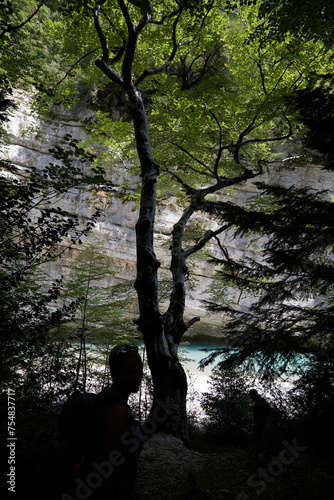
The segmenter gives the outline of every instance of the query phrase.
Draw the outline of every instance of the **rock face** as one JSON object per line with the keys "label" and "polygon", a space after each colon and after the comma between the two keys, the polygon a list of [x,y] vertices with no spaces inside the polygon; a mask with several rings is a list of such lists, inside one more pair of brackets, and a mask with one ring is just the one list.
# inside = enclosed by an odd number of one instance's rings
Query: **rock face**
{"label": "rock face", "polygon": [[[81,140],[86,139],[85,121],[94,117],[94,112],[86,105],[70,110],[56,109],[52,120],[41,119],[32,109],[30,96],[23,92],[17,92],[15,96],[18,107],[12,114],[7,127],[10,139],[3,155],[18,166],[25,167],[33,165],[41,169],[50,162],[55,163],[49,149],[63,140],[67,133],[75,139]],[[112,278],[108,278],[108,283],[113,283],[127,279],[133,280],[135,276],[136,251],[135,242],[135,226],[137,218],[137,207],[133,201],[125,201],[116,194],[103,206],[103,215],[94,229],[95,234],[103,244],[103,253],[110,258],[111,267],[115,274]],[[188,335],[198,335],[219,336],[220,325],[224,319],[220,314],[208,314],[203,305],[202,301],[209,298],[209,290],[212,283],[213,268],[204,260],[198,258],[192,266],[192,274],[195,280],[194,287],[188,294],[186,314],[187,320],[194,316],[201,316],[201,321],[192,328]],[[262,176],[263,182],[275,182],[285,186],[310,187],[317,189],[327,189],[332,193],[334,189],[333,174],[313,166],[308,168],[292,167],[290,162],[289,167],[284,170],[273,167]],[[156,252],[158,259],[162,262],[161,275],[167,277],[169,265],[168,243],[173,226],[181,213],[172,197],[158,207],[155,228]],[[64,197],[61,202],[63,210],[87,218],[91,213],[91,194],[79,190]],[[221,239],[222,244],[226,246],[231,256],[241,257],[250,250],[250,242],[245,238],[234,239],[231,232],[227,232]],[[256,192],[256,186],[250,180],[224,194],[224,199],[243,204]],[[118,171],[110,176],[116,186],[122,185],[122,178]],[[259,241],[257,247],[253,245],[250,251],[255,254],[261,252],[261,245]],[[211,244],[210,251],[214,253],[219,250]],[[63,266],[70,266],[70,260],[63,262]],[[248,300],[246,296],[243,303],[247,306]],[[238,293],[234,293],[234,299],[238,299]]]}
{"label": "rock face", "polygon": [[[146,441],[140,457],[137,476],[136,491],[142,499],[167,500],[214,499],[236,498],[240,490],[240,486],[235,487],[235,470],[238,470],[238,478],[241,484],[247,480],[247,470],[244,466],[247,454],[239,449],[227,448],[219,453],[201,453],[187,449],[180,440],[172,436],[159,433],[155,434]],[[235,488],[235,492],[230,490],[231,486]]]}

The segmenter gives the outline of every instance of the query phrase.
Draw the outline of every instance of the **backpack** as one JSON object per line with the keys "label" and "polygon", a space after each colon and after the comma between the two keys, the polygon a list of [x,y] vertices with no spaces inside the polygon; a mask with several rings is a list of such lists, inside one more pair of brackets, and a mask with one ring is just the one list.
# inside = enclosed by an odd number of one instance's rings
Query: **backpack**
{"label": "backpack", "polygon": [[48,500],[54,500],[59,499],[64,491],[70,490],[76,477],[85,476],[100,442],[99,434],[103,416],[109,404],[119,403],[126,404],[120,396],[112,395],[107,395],[107,388],[98,393],[84,393],[77,389],[69,396],[60,413],[58,429],[53,433],[49,444],[48,463]]}
{"label": "backpack", "polygon": [[98,432],[100,423],[103,415],[103,411],[106,406],[106,402],[104,397],[105,391],[98,393],[82,393],[77,388],[70,396],[65,403],[59,416],[59,429],[53,433],[51,440],[51,447],[56,461],[58,461],[58,467],[64,475],[73,475],[84,463],[91,451],[92,441],[94,436]]}
{"label": "backpack", "polygon": [[119,396],[107,396],[105,389],[98,393],[84,393],[77,389],[68,398],[63,407],[59,416],[58,429],[53,433],[49,444],[48,463],[48,480],[47,478],[49,500],[60,498],[61,493],[68,490],[74,482],[75,478],[86,474],[92,460],[96,451],[96,447],[100,442],[98,436],[104,413],[108,405],[114,403],[125,403]]}

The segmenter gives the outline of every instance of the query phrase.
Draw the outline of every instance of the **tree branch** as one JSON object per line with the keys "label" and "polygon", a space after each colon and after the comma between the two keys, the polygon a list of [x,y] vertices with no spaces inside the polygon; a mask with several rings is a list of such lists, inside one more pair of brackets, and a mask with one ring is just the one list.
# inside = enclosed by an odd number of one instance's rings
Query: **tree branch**
{"label": "tree branch", "polygon": [[67,77],[77,64],[78,64],[85,58],[98,50],[98,48],[96,48],[92,50],[85,54],[76,61],[69,69],[65,74],[65,76],[55,84],[56,87],[60,85]]}
{"label": "tree branch", "polygon": [[173,24],[173,31],[172,35],[173,47],[171,54],[167,62],[162,65],[158,68],[156,68],[152,70],[148,70],[146,69],[137,79],[135,83],[135,86],[139,85],[146,77],[154,75],[160,73],[170,65],[174,59],[180,44],[177,43],[176,34],[176,28],[182,13],[182,8],[180,8],[178,12],[177,16]]}
{"label": "tree branch", "polygon": [[184,323],[186,330],[187,330],[195,323],[200,321],[200,317],[193,317],[192,319],[187,322]]}
{"label": "tree branch", "polygon": [[210,109],[210,114],[212,115],[218,126],[219,130],[219,148],[216,159],[213,172],[216,178],[218,175],[218,169],[222,153],[224,148],[223,149],[222,142],[222,128],[215,114]]}
{"label": "tree branch", "polygon": [[204,172],[196,168],[190,164],[186,162],[183,164],[190,170],[198,174],[208,178],[212,179],[212,175],[211,171],[209,172]]}
{"label": "tree branch", "polygon": [[246,144],[255,143],[271,142],[283,140],[288,138],[292,136],[293,132],[293,128],[291,123],[287,116],[284,115],[284,117],[288,123],[289,125],[289,132],[284,136],[274,138],[260,139],[250,139],[245,141],[240,145],[242,146]]}
{"label": "tree branch", "polygon": [[99,13],[101,6],[102,5],[97,4],[93,10],[93,14],[94,24],[96,30],[99,37],[103,55],[102,54],[102,59],[107,65],[109,62],[109,51],[107,41],[105,37],[101,26],[99,17]]}
{"label": "tree branch", "polygon": [[192,159],[196,162],[201,165],[206,169],[212,174],[214,174],[214,172],[204,163],[200,160],[194,156],[187,150],[181,146],[176,143],[175,143],[172,141],[169,142],[178,148],[186,154]]}
{"label": "tree branch", "polygon": [[110,66],[101,58],[100,58],[95,61],[95,65],[111,80],[118,84],[121,88],[125,88],[124,82],[120,76],[110,68]]}
{"label": "tree branch", "polygon": [[166,171],[173,177],[174,177],[177,182],[182,185],[187,195],[190,195],[194,193],[195,191],[196,190],[189,185],[180,177],[174,172],[170,171],[167,167],[165,167]]}
{"label": "tree branch", "polygon": [[195,253],[202,249],[210,239],[214,238],[219,234],[228,229],[234,224],[230,223],[229,223],[215,231],[209,230],[205,233],[202,239],[196,244],[192,247],[185,251],[185,258],[187,258],[194,253]]}
{"label": "tree branch", "polygon": [[250,132],[251,132],[258,116],[256,114],[252,121],[244,131],[240,133],[239,137],[234,147],[235,147],[234,156],[234,160],[238,165],[240,162],[240,150],[243,144],[243,138]]}
{"label": "tree branch", "polygon": [[21,28],[31,20],[38,12],[43,5],[44,5],[45,1],[43,0],[39,5],[35,11],[24,21],[20,24],[16,26],[9,26],[3,30],[0,34],[0,39],[7,33],[13,31],[15,31]]}
{"label": "tree branch", "polygon": [[[93,10],[94,25],[99,37],[102,50],[102,58],[100,58],[95,61],[95,65],[111,80],[117,84],[122,88],[124,88],[124,83],[121,77],[115,72],[111,68],[109,64],[109,51],[106,39],[105,37],[100,23],[99,14],[100,9],[104,2],[105,1],[101,1]],[[122,47],[119,52],[116,56],[117,59],[121,57],[120,53],[122,49]]]}
{"label": "tree branch", "polygon": [[123,15],[125,21],[127,26],[129,35],[132,34],[134,34],[134,27],[130,17],[129,12],[123,0],[117,0]]}
{"label": "tree branch", "polygon": [[180,9],[179,7],[178,9],[172,12],[171,13],[164,16],[158,21],[152,19],[152,24],[155,24],[160,25],[164,24],[164,23],[166,19],[170,19],[179,13]]}
{"label": "tree branch", "polygon": [[257,63],[260,73],[262,83],[262,87],[265,95],[267,95],[267,91],[266,87],[265,78],[263,70],[261,61],[257,61]]}
{"label": "tree branch", "polygon": [[123,40],[122,46],[119,48],[117,54],[110,60],[109,64],[112,65],[119,61],[123,55],[126,47],[126,40]]}

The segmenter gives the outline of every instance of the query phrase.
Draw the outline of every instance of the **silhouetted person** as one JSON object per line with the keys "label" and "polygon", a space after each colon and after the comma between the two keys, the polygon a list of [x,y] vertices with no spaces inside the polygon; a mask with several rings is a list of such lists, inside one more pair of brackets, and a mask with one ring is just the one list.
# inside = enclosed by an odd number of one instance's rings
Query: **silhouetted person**
{"label": "silhouetted person", "polygon": [[112,385],[97,395],[94,412],[95,417],[86,434],[87,441],[86,452],[81,462],[75,466],[72,476],[60,495],[57,495],[57,499],[66,500],[74,500],[82,498],[93,500],[132,500],[136,499],[135,486],[138,461],[143,447],[143,437],[127,403],[130,394],[138,392],[143,374],[142,362],[136,346],[125,344],[113,348],[109,357],[109,363],[112,380]]}
{"label": "silhouetted person", "polygon": [[254,388],[249,391],[249,395],[254,405],[253,410],[253,429],[254,449],[255,459],[259,458],[259,455],[267,450],[266,444],[263,438],[263,434],[265,427],[267,418],[271,410],[270,406],[267,402]]}
{"label": "silhouetted person", "polygon": [[138,460],[143,446],[143,437],[127,403],[130,394],[138,392],[143,375],[142,362],[137,347],[129,345],[120,345],[113,348],[109,357],[109,363],[112,380],[112,385],[106,392],[106,396],[110,401],[103,416],[101,424],[101,442],[97,452],[97,462],[102,463],[106,461],[112,462],[114,466],[112,474],[105,478],[101,487],[100,495],[102,500],[120,499],[128,500],[137,498],[134,492]]}

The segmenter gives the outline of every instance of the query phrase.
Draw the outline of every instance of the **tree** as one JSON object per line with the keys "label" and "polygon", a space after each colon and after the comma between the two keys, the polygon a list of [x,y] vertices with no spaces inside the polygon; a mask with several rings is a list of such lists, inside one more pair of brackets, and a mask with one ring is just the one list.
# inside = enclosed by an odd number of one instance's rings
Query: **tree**
{"label": "tree", "polygon": [[333,31],[334,9],[333,3],[329,0],[320,0],[316,2],[309,0],[304,1],[300,0],[286,0],[282,2],[279,0],[264,0],[259,7],[260,16],[265,23],[270,25],[270,35],[281,38],[288,33],[292,34],[297,37],[302,37],[306,40],[321,40],[329,49],[333,44]]}
{"label": "tree", "polygon": [[[258,367],[267,378],[275,379],[277,375],[284,374],[288,361],[298,358],[301,353],[309,353],[317,349],[319,342],[329,348],[332,342],[332,335],[329,327],[332,310],[331,303],[333,274],[332,261],[332,231],[333,203],[323,198],[324,193],[316,194],[304,190],[259,184],[262,190],[261,197],[248,208],[237,207],[232,204],[222,204],[222,216],[226,219],[234,221],[236,235],[249,235],[256,238],[263,237],[263,251],[260,259],[250,258],[237,262],[231,258],[225,248],[222,258],[213,260],[222,265],[219,275],[223,281],[256,298],[249,308],[239,308],[236,304],[223,306],[222,309],[236,317],[234,322],[226,324],[226,330],[231,334],[240,356],[234,353],[234,359],[241,362],[250,357],[259,361],[262,356],[262,364]],[[213,309],[220,309],[217,303],[209,305]]]}
{"label": "tree", "polygon": [[[209,307],[214,310],[223,310],[234,319],[226,324],[226,330],[234,340],[235,347],[226,363],[250,361],[259,363],[257,367],[264,377],[273,380],[278,376],[294,370],[303,378],[307,378],[304,370],[299,371],[301,358],[312,374],[317,367],[320,375],[323,371],[323,364],[331,373],[332,335],[329,326],[332,320],[332,217],[333,208],[331,196],[326,192],[266,185],[258,182],[260,193],[246,208],[222,203],[221,217],[235,224],[235,235],[249,235],[252,239],[263,237],[263,254],[261,259],[250,258],[237,262],[229,257],[227,250],[222,248],[222,258],[212,261],[222,264],[220,275],[225,286],[233,286],[255,298],[250,308],[242,310],[235,304],[233,308],[214,299]],[[327,169],[332,169],[333,101],[331,86],[331,75],[326,64],[310,71],[305,87],[296,89],[288,98],[294,111],[304,145],[303,154],[298,161],[300,165],[322,165]],[[332,28],[333,4],[325,1],[316,3],[286,2],[263,2],[260,7],[261,30],[269,24],[269,31],[261,34],[256,30],[260,40],[269,35],[277,40],[291,34],[293,43],[296,39],[313,40],[316,46],[332,47],[334,41],[327,35]],[[292,13],[298,11],[297,22],[292,22]]]}
{"label": "tree", "polygon": [[85,391],[90,380],[94,379],[100,386],[105,386],[109,379],[108,357],[111,347],[116,343],[125,341],[131,337],[129,330],[131,326],[131,320],[124,315],[133,294],[132,284],[126,282],[116,285],[109,285],[105,283],[113,273],[110,269],[110,262],[102,251],[102,242],[87,240],[91,243],[84,243],[72,258],[69,277],[63,279],[63,287],[59,302],[62,308],[66,308],[74,301],[78,301],[75,316],[70,320],[57,325],[57,335],[67,340],[72,347],[71,356],[75,353],[77,357],[76,374],[72,384],[72,389],[79,387]]}
{"label": "tree", "polygon": [[[162,429],[187,439],[186,424],[186,378],[177,353],[183,334],[198,318],[185,320],[184,315],[189,259],[217,236],[232,225],[233,221],[218,222],[222,207],[217,201],[217,193],[262,175],[264,165],[276,160],[272,147],[276,142],[280,144],[294,137],[293,123],[295,112],[287,98],[294,92],[306,87],[308,76],[323,67],[330,69],[332,64],[323,44],[310,40],[298,42],[291,35],[282,40],[268,37],[256,38],[257,7],[245,5],[237,11],[227,13],[224,3],[182,1],[146,2],[101,1],[93,7],[85,0],[73,0],[65,3],[50,2],[41,19],[41,37],[47,48],[38,56],[37,86],[46,103],[54,96],[56,102],[73,102],[77,83],[85,77],[85,85],[92,89],[97,87],[119,98],[132,120],[131,129],[126,122],[116,122],[104,130],[104,134],[114,138],[125,152],[128,145],[135,144],[137,157],[131,169],[140,173],[141,186],[139,219],[136,226],[137,266],[136,286],[140,313],[137,325],[144,338],[154,386],[154,410],[157,399],[169,401],[171,418],[160,425]],[[172,193],[179,197],[181,216],[173,228],[171,246],[171,270],[172,282],[169,306],[161,313],[158,272],[160,264],[154,253],[154,228],[157,200]],[[197,214],[202,214],[202,225],[192,222]],[[187,241],[184,236],[188,229],[193,237]],[[33,83],[33,75],[27,69],[28,81]],[[21,24],[11,22],[5,25],[17,26]],[[8,32],[12,38],[16,30]],[[29,18],[24,15],[20,23]]]}
{"label": "tree", "polygon": [[[295,40],[314,40],[316,43],[320,41],[329,52],[333,47],[334,6],[330,0],[321,0],[315,3],[311,1],[288,0],[284,2],[274,1],[264,1],[259,8],[262,24],[270,25],[270,36],[280,40],[288,34]],[[298,112],[305,127],[303,140],[305,145],[321,154],[317,159],[321,164],[325,164],[327,168],[333,169],[333,150],[331,146],[334,134],[333,111],[332,74],[326,67],[310,74],[307,88],[297,90],[292,97],[293,104]]]}
{"label": "tree", "polygon": [[213,440],[223,443],[244,444],[245,440],[249,440],[249,430],[252,417],[248,391],[250,388],[249,381],[245,381],[243,370],[223,370],[215,367],[210,377],[210,391],[203,394],[201,400],[202,406],[206,415],[204,422],[205,430],[212,436]]}
{"label": "tree", "polygon": [[[222,331],[230,338],[231,348],[227,351],[218,350],[209,355],[202,363],[212,362],[219,355],[219,365],[223,367],[243,366],[248,372],[272,387],[279,381],[288,381],[292,384],[286,403],[289,411],[298,422],[299,431],[304,430],[322,445],[328,446],[328,442],[334,386],[333,341],[333,201],[327,197],[325,192],[317,193],[305,190],[261,185],[261,202],[244,209],[231,205],[226,206],[224,220],[233,219],[238,234],[248,235],[259,240],[262,236],[263,248],[261,259],[250,258],[236,262],[224,249],[223,258],[213,260],[222,267],[219,273],[220,287],[235,287],[253,300],[248,307],[224,303],[215,297],[209,305],[210,309],[224,311],[227,319]],[[312,438],[309,444],[315,444]]]}
{"label": "tree", "polygon": [[[271,145],[293,138],[292,113],[287,98],[295,89],[305,87],[307,76],[313,68],[328,62],[324,48],[312,42],[293,44],[290,38],[272,43],[251,37],[258,10],[247,6],[237,13],[227,14],[221,5],[208,2],[199,10],[196,2],[168,1],[161,3],[143,1],[126,3],[119,1],[101,1],[91,8],[86,1],[73,1],[62,7],[64,16],[60,25],[69,68],[77,67],[84,57],[86,74],[95,85],[98,79],[92,67],[92,60],[104,76],[102,84],[112,92],[117,88],[132,120],[133,135],[126,123],[114,123],[112,131],[105,129],[105,134],[113,135],[125,151],[127,133],[135,144],[138,158],[141,184],[139,218],[136,226],[137,272],[135,287],[137,291],[140,313],[137,325],[143,335],[154,386],[153,412],[158,399],[170,402],[171,418],[162,424],[160,428],[187,440],[185,403],[187,390],[186,377],[176,354],[183,334],[199,318],[184,319],[186,290],[187,260],[210,241],[232,225],[233,221],[223,222],[204,231],[200,228],[195,240],[185,246],[184,235],[196,213],[218,217],[222,206],[215,201],[215,193],[262,175],[264,163],[275,159]],[[160,311],[158,270],[160,266],[154,251],[154,226],[159,182],[162,191],[180,194],[183,212],[172,233],[171,262],[172,286],[169,305],[164,313]],[[69,39],[77,43],[69,50]],[[309,57],[310,49],[315,50],[314,59]],[[193,133],[199,138],[194,147]],[[102,55],[96,60],[96,49]],[[121,135],[114,134],[118,127]],[[166,181],[167,176],[175,182]]]}
{"label": "tree", "polygon": [[71,317],[76,303],[75,299],[64,308],[52,311],[49,305],[56,301],[62,290],[62,278],[53,280],[43,272],[43,265],[57,259],[71,246],[81,242],[81,238],[88,234],[100,213],[98,209],[90,218],[83,222],[62,210],[58,205],[62,197],[68,190],[95,182],[101,183],[102,177],[97,173],[89,174],[83,173],[80,167],[74,165],[74,159],[84,162],[92,158],[76,145],[76,141],[66,138],[67,142],[65,148],[58,146],[52,151],[57,162],[50,164],[40,171],[36,168],[22,169],[5,160],[0,163],[0,201],[1,253],[0,276],[1,319],[0,324],[1,362],[5,379],[10,378],[14,369],[23,362],[22,357],[28,358],[28,351],[37,352],[47,340],[46,331],[61,319]]}
{"label": "tree", "polygon": [[46,46],[40,43],[43,36],[43,25],[46,23],[49,13],[44,1],[26,0],[2,0],[0,3],[0,43],[1,47],[0,64],[1,68],[0,77],[0,86],[10,87],[20,84],[26,87],[34,81],[43,71],[42,67],[46,62],[47,53]]}

